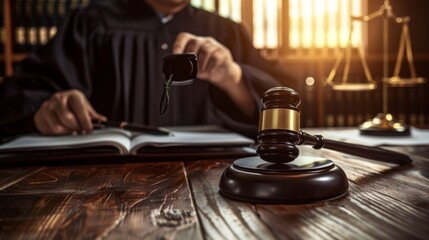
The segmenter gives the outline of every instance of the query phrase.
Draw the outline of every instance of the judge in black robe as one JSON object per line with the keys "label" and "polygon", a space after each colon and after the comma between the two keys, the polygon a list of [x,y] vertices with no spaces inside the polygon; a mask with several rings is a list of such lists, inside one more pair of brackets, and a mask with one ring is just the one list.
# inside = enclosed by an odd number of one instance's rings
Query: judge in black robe
{"label": "judge in black robe", "polygon": [[164,84],[161,68],[162,57],[172,53],[171,47],[179,33],[186,32],[199,36],[210,36],[229,49],[235,62],[239,64],[242,71],[242,76],[253,98],[257,109],[262,93],[272,87],[281,85],[276,79],[284,81],[289,78],[280,63],[265,60],[252,45],[250,39],[241,25],[212,13],[188,5],[177,13],[166,24],[161,21],[160,14],[153,9],[143,0],[123,0],[121,1],[101,1],[86,8],[73,11],[65,20],[54,39],[19,65],[14,76],[5,79],[0,86],[0,130],[3,134],[36,131],[33,120],[34,115],[43,102],[51,97],[55,92],[71,89],[78,89],[83,92],[96,111],[106,116],[110,120],[117,120],[159,126],[213,124],[222,125],[228,128],[255,136],[258,117],[257,110],[250,118],[244,116],[227,94],[206,81],[196,80],[193,84],[185,86],[171,86],[170,91],[170,102],[166,115],[159,115],[159,107]]}

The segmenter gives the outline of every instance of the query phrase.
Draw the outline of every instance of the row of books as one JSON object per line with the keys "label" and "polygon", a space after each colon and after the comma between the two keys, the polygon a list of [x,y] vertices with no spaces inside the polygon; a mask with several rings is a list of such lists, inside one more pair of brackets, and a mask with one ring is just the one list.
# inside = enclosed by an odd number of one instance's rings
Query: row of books
{"label": "row of books", "polygon": [[[11,4],[12,29],[13,51],[18,53],[21,52],[30,52],[45,44],[56,34],[58,26],[67,14],[73,9],[87,6],[91,0],[13,0]],[[5,32],[3,26],[3,22],[0,22],[2,28],[0,30],[1,38],[0,36],[1,45],[4,46],[4,40]],[[5,0],[2,0],[2,7]]]}

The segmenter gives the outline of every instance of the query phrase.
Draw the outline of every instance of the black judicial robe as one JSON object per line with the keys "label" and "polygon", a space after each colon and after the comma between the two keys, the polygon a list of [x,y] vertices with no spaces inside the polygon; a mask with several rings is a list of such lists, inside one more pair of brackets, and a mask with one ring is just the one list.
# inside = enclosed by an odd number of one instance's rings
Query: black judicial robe
{"label": "black judicial robe", "polygon": [[[155,11],[143,0],[101,1],[84,9],[75,10],[66,18],[54,39],[47,45],[21,63],[13,77],[7,78],[0,86],[0,131],[4,134],[12,134],[22,131],[26,132],[35,130],[32,119],[39,106],[55,92],[68,89],[79,89],[84,92],[95,109],[112,120],[121,120],[158,126],[210,124],[218,124],[240,132],[246,131],[248,125],[256,127],[258,119],[256,111],[253,119],[245,119],[227,95],[204,80],[196,80],[193,84],[185,86],[171,86],[170,105],[165,115],[161,116],[159,110],[164,81],[161,70],[162,57],[171,53],[171,47],[177,35],[181,32],[187,32],[201,36],[211,36],[231,50],[234,60],[242,67],[243,77],[255,100],[255,104],[259,104],[262,93],[274,86],[279,86],[278,79],[284,82],[287,78],[287,74],[279,63],[266,60],[254,49],[248,36],[242,26],[229,20],[189,5],[175,15],[173,19],[164,25]],[[251,128],[249,135],[256,135],[256,128]]]}

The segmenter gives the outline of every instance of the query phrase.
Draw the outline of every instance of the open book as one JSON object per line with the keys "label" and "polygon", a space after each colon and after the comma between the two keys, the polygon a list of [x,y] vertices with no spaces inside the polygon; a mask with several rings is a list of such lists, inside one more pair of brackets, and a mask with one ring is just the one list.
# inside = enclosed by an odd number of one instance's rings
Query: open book
{"label": "open book", "polygon": [[74,155],[113,154],[130,155],[144,155],[154,157],[160,157],[184,155],[188,155],[209,156],[216,152],[218,156],[227,155],[232,155],[238,149],[242,150],[241,154],[248,155],[255,154],[251,147],[255,141],[236,133],[230,132],[216,126],[190,126],[188,127],[179,127],[169,128],[172,133],[168,136],[153,135],[133,132],[117,128],[96,129],[91,134],[83,135],[51,136],[45,136],[34,134],[21,136],[0,146],[0,160],[1,155],[34,157],[36,155],[51,156]]}

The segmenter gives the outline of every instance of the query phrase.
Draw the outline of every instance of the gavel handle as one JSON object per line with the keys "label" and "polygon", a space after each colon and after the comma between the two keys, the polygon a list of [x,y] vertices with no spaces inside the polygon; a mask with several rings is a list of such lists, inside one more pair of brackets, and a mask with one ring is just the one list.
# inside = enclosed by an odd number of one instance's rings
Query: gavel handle
{"label": "gavel handle", "polygon": [[306,144],[313,145],[313,148],[317,149],[321,149],[322,147],[333,150],[353,155],[371,159],[390,163],[394,163],[402,165],[411,163],[412,161],[409,156],[404,154],[384,149],[377,147],[368,146],[337,141],[333,140],[325,139],[320,135],[311,135],[302,131],[300,133],[301,140],[299,144]]}

